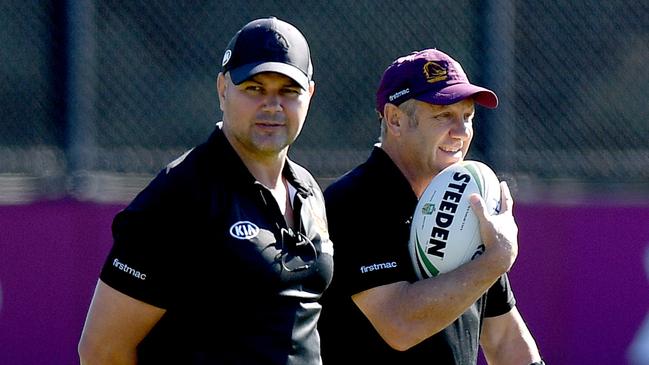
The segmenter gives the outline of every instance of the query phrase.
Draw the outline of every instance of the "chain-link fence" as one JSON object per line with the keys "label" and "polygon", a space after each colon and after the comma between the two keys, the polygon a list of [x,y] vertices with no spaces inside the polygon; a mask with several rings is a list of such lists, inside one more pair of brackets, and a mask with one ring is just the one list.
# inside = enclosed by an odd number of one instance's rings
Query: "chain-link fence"
{"label": "chain-link fence", "polygon": [[393,59],[413,50],[436,47],[459,59],[472,80],[496,90],[502,103],[495,111],[479,109],[476,121],[476,138],[469,157],[483,160],[517,180],[525,194],[538,194],[537,186],[567,187],[568,183],[592,186],[622,186],[649,192],[649,3],[641,0],[525,1],[398,1],[376,0],[342,1],[279,0],[222,2],[216,1],[67,1],[3,0],[0,4],[0,154],[0,201],[12,202],[42,197],[73,195],[86,199],[127,201],[156,172],[183,151],[205,140],[220,117],[215,82],[223,50],[232,35],[250,19],[273,15],[297,25],[309,39],[315,67],[316,91],[304,131],[290,152],[293,158],[307,166],[324,185],[366,158],[379,132],[374,112],[374,93],[383,70]]}

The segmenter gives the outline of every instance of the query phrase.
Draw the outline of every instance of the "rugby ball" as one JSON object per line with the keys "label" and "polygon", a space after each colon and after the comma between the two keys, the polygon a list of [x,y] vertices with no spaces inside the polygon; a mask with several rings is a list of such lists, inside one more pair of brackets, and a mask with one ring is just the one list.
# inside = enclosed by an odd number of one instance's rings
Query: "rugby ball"
{"label": "rugby ball", "polygon": [[478,220],[470,205],[468,197],[475,192],[483,197],[491,215],[500,211],[500,192],[499,181],[494,172],[486,164],[476,161],[466,160],[447,167],[432,179],[422,195],[413,214],[409,243],[409,249],[413,265],[419,279],[424,279],[448,272],[482,254],[485,249],[480,236]]}

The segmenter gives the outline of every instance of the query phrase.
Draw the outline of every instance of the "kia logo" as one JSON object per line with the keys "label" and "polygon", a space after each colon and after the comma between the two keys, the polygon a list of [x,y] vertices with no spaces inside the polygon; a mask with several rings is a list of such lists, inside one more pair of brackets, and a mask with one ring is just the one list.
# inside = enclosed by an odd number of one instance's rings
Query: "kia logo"
{"label": "kia logo", "polygon": [[231,236],[235,238],[243,240],[245,239],[249,239],[253,238],[257,236],[259,232],[258,226],[251,222],[247,221],[239,221],[232,225],[229,231]]}

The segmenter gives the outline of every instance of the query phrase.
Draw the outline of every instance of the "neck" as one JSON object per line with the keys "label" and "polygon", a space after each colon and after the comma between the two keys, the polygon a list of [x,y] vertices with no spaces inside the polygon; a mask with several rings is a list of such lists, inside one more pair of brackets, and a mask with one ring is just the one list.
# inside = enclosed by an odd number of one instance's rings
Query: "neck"
{"label": "neck", "polygon": [[274,189],[283,184],[282,179],[282,171],[286,162],[286,157],[284,153],[280,156],[276,156],[276,158],[272,159],[247,158],[240,155],[241,158],[244,164],[253,176],[262,184],[270,189]]}
{"label": "neck", "polygon": [[382,143],[381,147],[388,155],[408,181],[413,191],[418,198],[421,196],[433,177],[431,173],[426,172],[426,169],[402,153],[398,147],[388,143],[389,144]]}
{"label": "neck", "polygon": [[230,144],[251,174],[261,183],[265,186],[271,189],[275,188],[281,183],[282,171],[286,162],[287,157],[288,147],[278,151],[268,152],[254,151],[239,143],[236,139],[231,137],[228,132],[224,130],[225,135]]}

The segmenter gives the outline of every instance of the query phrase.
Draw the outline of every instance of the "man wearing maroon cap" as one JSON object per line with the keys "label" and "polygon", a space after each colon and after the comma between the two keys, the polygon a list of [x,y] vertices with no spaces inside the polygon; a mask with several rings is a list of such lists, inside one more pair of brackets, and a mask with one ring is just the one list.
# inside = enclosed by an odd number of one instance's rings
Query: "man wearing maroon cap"
{"label": "man wearing maroon cap", "polygon": [[518,253],[517,226],[512,215],[512,199],[506,183],[501,183],[502,209],[498,215],[487,215],[484,201],[477,194],[471,197],[472,207],[480,221],[482,239],[487,247],[484,254],[446,274],[418,281],[410,259],[408,247],[411,218],[419,198],[433,177],[443,169],[465,157],[473,137],[472,123],[476,104],[495,109],[499,101],[493,91],[471,84],[458,62],[439,50],[427,49],[399,58],[385,70],[377,92],[376,103],[381,125],[381,142],[376,145],[367,161],[346,174],[326,189],[325,198],[331,237],[336,249],[334,279],[323,299],[323,312],[319,323],[324,364],[476,364],[480,346],[490,364],[522,365],[543,363],[534,340],[517,309],[507,275]]}

